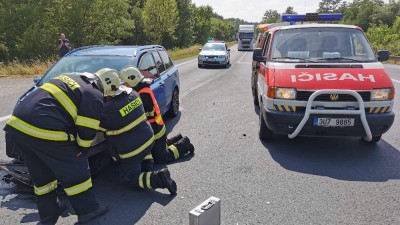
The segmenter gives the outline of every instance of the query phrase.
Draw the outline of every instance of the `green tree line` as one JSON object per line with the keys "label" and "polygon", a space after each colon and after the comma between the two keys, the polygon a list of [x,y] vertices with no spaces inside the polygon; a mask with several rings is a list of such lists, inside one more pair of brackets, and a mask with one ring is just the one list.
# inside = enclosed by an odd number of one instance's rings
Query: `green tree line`
{"label": "green tree line", "polygon": [[[355,0],[350,3],[342,0],[320,0],[317,12],[320,13],[343,13],[343,19],[338,23],[355,25],[361,27],[365,32],[374,50],[385,49],[390,51],[391,55],[400,55],[400,49],[399,45],[400,41],[400,1],[391,0],[387,3],[381,0]],[[269,9],[265,12],[261,23],[274,23],[281,22],[281,14],[276,10]],[[293,7],[288,7],[283,14],[298,14],[293,9]]]}
{"label": "green tree line", "polygon": [[210,38],[230,41],[235,39],[239,23],[247,23],[239,19],[225,19],[214,12],[210,6],[197,6],[190,0],[77,0],[70,1],[57,0],[0,0],[0,61],[43,59],[49,58],[57,54],[56,42],[60,34],[64,32],[74,48],[90,45],[116,44],[129,45],[160,44],[169,49],[182,48],[196,44],[203,44]]}

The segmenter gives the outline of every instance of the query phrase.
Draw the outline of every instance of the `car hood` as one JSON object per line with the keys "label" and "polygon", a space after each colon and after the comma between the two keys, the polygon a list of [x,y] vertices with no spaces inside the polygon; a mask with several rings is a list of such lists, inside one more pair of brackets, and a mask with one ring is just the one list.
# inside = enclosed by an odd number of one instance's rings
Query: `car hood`
{"label": "car hood", "polygon": [[365,90],[370,90],[374,88],[388,88],[393,87],[392,81],[385,70],[382,64],[378,63],[367,63],[356,67],[363,67],[361,68],[343,68],[347,66],[339,68],[285,68],[277,67],[269,69],[268,73],[274,74],[274,76],[269,76],[271,82],[277,87],[290,87],[302,90],[338,89]]}
{"label": "car hood", "polygon": [[201,51],[199,55],[224,55],[226,54],[225,51]]}

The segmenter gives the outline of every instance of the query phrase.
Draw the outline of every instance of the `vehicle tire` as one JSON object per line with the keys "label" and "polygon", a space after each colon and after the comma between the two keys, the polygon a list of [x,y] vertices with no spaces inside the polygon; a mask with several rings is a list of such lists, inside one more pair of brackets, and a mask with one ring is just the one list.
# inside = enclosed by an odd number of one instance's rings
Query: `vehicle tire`
{"label": "vehicle tire", "polygon": [[254,88],[256,87],[252,88],[253,96],[253,102],[255,106],[259,106],[258,95],[256,88]]}
{"label": "vehicle tire", "polygon": [[202,65],[200,64],[198,64],[198,68],[202,68]]}
{"label": "vehicle tire", "polygon": [[367,141],[363,136],[362,140],[367,143],[371,143],[372,144],[377,142],[380,141],[380,140],[382,136],[383,135],[378,135],[380,136],[373,136],[371,141]]}
{"label": "vehicle tire", "polygon": [[269,129],[265,123],[265,122],[262,115],[262,111],[260,109],[259,116],[259,138],[262,140],[268,140],[272,139],[273,135],[273,131]]}
{"label": "vehicle tire", "polygon": [[227,61],[226,64],[225,63],[224,68],[228,68],[229,65]]}
{"label": "vehicle tire", "polygon": [[170,107],[166,114],[167,114],[167,116],[172,118],[177,116],[179,112],[179,92],[177,88],[175,88],[173,92],[171,102]]}

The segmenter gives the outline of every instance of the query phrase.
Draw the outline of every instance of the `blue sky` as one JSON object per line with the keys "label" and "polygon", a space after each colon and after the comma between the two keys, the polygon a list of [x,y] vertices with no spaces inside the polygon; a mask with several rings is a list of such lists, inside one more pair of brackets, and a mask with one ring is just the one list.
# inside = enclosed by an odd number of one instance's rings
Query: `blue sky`
{"label": "blue sky", "polygon": [[[300,14],[304,14],[308,12],[314,12],[318,9],[318,5],[321,0],[193,0],[191,1],[197,5],[209,5],[215,10],[213,11],[217,13],[225,18],[231,18],[231,17],[244,19],[249,22],[260,22],[265,11],[270,9],[275,10],[282,14],[288,6],[292,6],[294,9],[294,11]],[[388,0],[384,0],[384,2],[388,2]],[[347,0],[348,3],[352,0]]]}

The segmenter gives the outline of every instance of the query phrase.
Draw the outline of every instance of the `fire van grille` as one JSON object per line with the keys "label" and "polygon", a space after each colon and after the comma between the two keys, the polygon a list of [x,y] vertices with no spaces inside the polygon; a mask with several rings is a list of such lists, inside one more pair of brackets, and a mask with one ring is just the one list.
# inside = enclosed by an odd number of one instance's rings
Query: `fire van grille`
{"label": "fire van grille", "polygon": [[[330,94],[321,94],[323,95],[319,95],[315,100],[316,101],[343,101],[356,101],[356,98],[351,95],[345,94],[339,94],[339,95],[337,100],[332,100]],[[303,101],[308,101],[309,97],[315,92],[309,91],[298,91],[296,100]],[[359,91],[358,93],[360,94],[362,98],[365,102],[369,102],[370,100],[370,91]]]}

